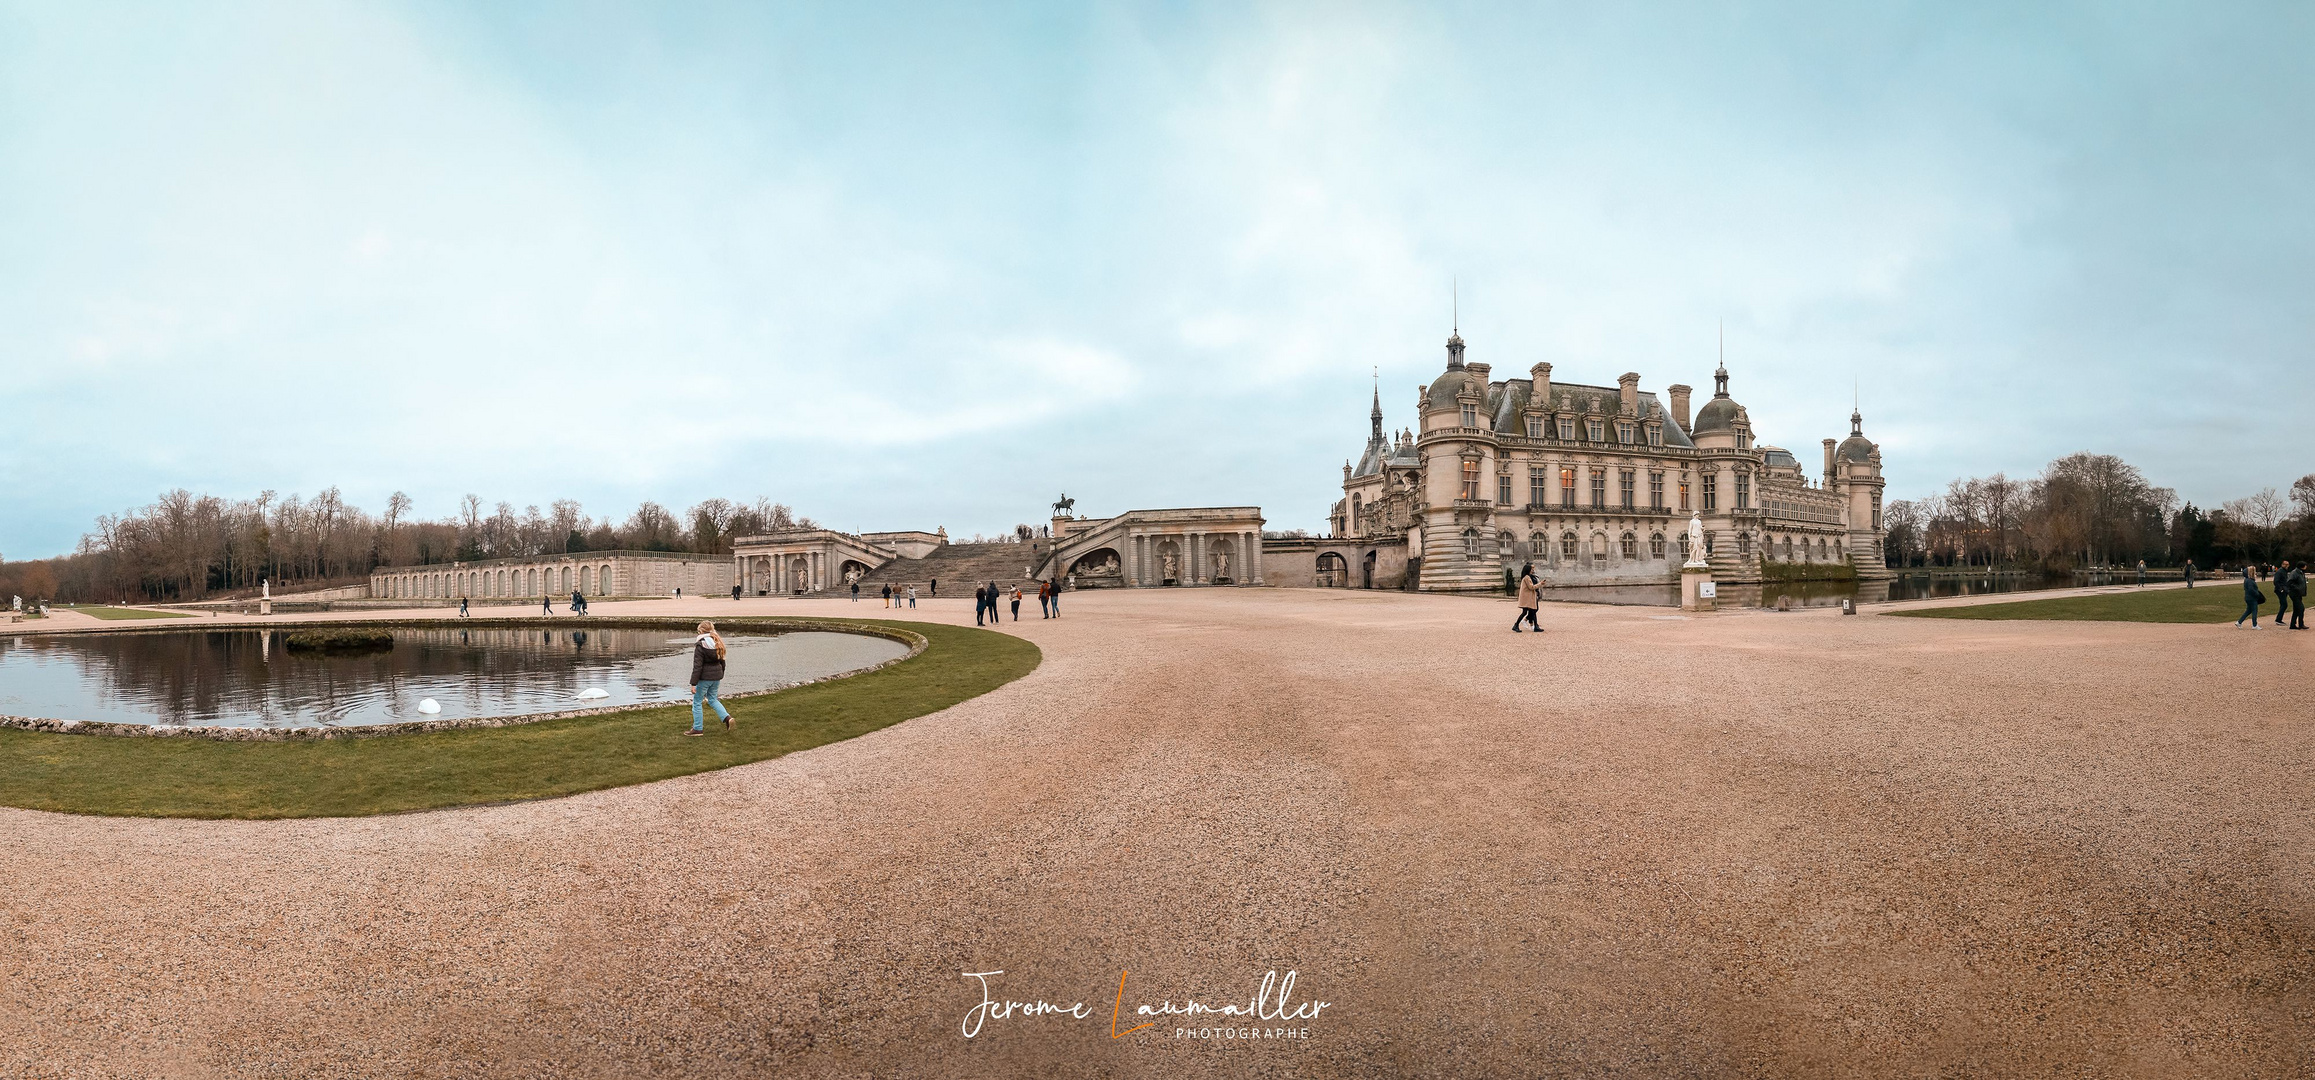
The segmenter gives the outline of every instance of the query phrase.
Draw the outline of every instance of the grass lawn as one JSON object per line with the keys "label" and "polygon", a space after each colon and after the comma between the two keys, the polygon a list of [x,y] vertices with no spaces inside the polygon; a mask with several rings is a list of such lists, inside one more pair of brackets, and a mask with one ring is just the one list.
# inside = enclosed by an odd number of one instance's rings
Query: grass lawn
{"label": "grass lawn", "polygon": [[128,620],[190,617],[186,613],[97,605],[68,605],[69,610],[104,620]]}
{"label": "grass lawn", "polygon": [[[388,736],[238,742],[182,737],[119,737],[0,729],[0,805],[88,814],[209,818],[279,818],[365,815],[558,796],[720,769],[854,737],[976,697],[1029,673],[1041,662],[1041,652],[1026,640],[985,630],[925,623],[893,623],[927,637],[929,647],[918,656],[870,673],[728,702],[737,730],[726,736],[710,712],[710,735],[689,739],[689,704],[511,726]],[[727,632],[780,620],[727,620]],[[866,624],[870,620],[814,620]]]}
{"label": "grass lawn", "polygon": [[[2164,589],[1888,612],[1892,616],[1989,620],[2049,620],[2187,623],[2231,622],[2244,611],[2244,598],[2239,579],[2223,579],[2187,589]],[[2276,612],[2272,589],[2261,583],[2268,598],[2261,608],[2262,623]]]}

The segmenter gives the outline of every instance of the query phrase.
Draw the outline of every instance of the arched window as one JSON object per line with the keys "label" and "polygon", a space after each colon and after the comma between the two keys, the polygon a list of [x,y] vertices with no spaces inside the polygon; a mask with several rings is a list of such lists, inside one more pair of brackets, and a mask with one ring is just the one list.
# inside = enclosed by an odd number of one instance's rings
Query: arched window
{"label": "arched window", "polygon": [[1354,535],[1359,533],[1361,526],[1360,522],[1362,503],[1362,494],[1354,493],[1351,498],[1350,515],[1350,532]]}
{"label": "arched window", "polygon": [[1506,529],[1498,531],[1498,545],[1499,553],[1505,560],[1516,556],[1516,538],[1514,533]]}
{"label": "arched window", "polygon": [[1685,532],[1677,533],[1677,546],[1680,557],[1684,563],[1693,559],[1693,554],[1688,536]]}
{"label": "arched window", "polygon": [[1548,537],[1540,531],[1531,532],[1529,540],[1529,554],[1536,558],[1544,558],[1548,553]]}
{"label": "arched window", "polygon": [[1793,560],[1793,548],[1792,539],[1789,535],[1783,538],[1782,547],[1783,552],[1782,556],[1784,560],[1789,561]]}
{"label": "arched window", "polygon": [[1479,532],[1474,528],[1467,528],[1463,533],[1464,557],[1475,559],[1480,556],[1479,539]]}
{"label": "arched window", "polygon": [[1650,558],[1660,560],[1666,557],[1666,541],[1664,535],[1660,532],[1652,532],[1649,542]]}
{"label": "arched window", "polygon": [[1627,560],[1636,560],[1638,556],[1638,542],[1635,533],[1627,530],[1620,535],[1620,555]]}
{"label": "arched window", "polygon": [[1704,549],[1707,557],[1713,554],[1715,547],[1715,535],[1713,531],[1707,530],[1703,532]]}
{"label": "arched window", "polygon": [[1825,538],[1820,537],[1815,542],[1815,556],[1819,561],[1824,560],[1827,554]]}
{"label": "arched window", "polygon": [[1562,533],[1561,542],[1561,554],[1564,559],[1574,559],[1577,554],[1577,535],[1571,531]]}
{"label": "arched window", "polygon": [[1748,531],[1739,531],[1737,538],[1737,553],[1739,558],[1750,556],[1751,546],[1751,539]]}

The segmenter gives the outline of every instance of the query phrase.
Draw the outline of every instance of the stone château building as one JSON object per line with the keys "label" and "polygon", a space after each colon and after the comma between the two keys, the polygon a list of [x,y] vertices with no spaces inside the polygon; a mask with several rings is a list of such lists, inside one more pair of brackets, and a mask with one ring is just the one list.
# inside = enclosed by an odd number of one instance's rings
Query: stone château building
{"label": "stone ch\u00e2teau building", "polygon": [[[1796,576],[1834,573],[1844,564],[1863,578],[1884,578],[1880,449],[1861,433],[1861,415],[1853,412],[1847,440],[1823,440],[1823,474],[1811,479],[1793,453],[1758,441],[1746,410],[1729,395],[1726,367],[1715,372],[1715,394],[1691,419],[1689,386],[1667,386],[1669,408],[1628,372],[1613,387],[1553,382],[1551,364],[1534,364],[1529,378],[1493,381],[1488,363],[1466,363],[1459,331],[1448,338],[1446,370],[1420,392],[1416,429],[1386,433],[1378,388],[1370,418],[1370,437],[1358,461],[1344,464],[1343,497],[1330,516],[1334,537],[1399,549],[1415,588],[1439,591],[1497,590],[1525,562],[1551,586],[1676,583],[1688,553],[1686,527],[1692,513],[1702,518],[1707,559],[1720,582],[1757,582],[1787,563]],[[1346,574],[1344,584],[1358,584],[1372,575]]]}

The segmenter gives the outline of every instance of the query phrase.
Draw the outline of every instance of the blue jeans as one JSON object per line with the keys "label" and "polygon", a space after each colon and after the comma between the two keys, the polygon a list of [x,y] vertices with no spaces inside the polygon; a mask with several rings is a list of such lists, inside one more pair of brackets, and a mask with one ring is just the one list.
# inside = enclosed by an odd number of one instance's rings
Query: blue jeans
{"label": "blue jeans", "polygon": [[720,680],[707,680],[696,684],[692,704],[694,720],[693,731],[704,730],[703,700],[714,708],[719,717],[728,721],[730,715],[717,696],[720,686]]}

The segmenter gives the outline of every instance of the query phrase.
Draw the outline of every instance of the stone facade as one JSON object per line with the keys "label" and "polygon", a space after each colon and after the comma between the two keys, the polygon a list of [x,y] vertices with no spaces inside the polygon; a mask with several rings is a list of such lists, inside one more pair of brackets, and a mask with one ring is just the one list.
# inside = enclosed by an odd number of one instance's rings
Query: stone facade
{"label": "stone facade", "polygon": [[1757,442],[1747,412],[1730,397],[1725,367],[1715,373],[1715,395],[1690,419],[1688,386],[1667,386],[1668,407],[1628,372],[1610,386],[1554,383],[1550,363],[1534,364],[1527,379],[1491,381],[1489,364],[1466,362],[1459,332],[1448,339],[1446,370],[1419,393],[1417,428],[1386,433],[1378,390],[1370,416],[1370,439],[1358,462],[1344,464],[1342,497],[1329,521],[1336,539],[1401,541],[1418,588],[1441,591],[1500,591],[1506,573],[1531,562],[1548,586],[1675,584],[1687,552],[1686,523],[1692,514],[1702,517],[1707,559],[1721,582],[1758,582],[1778,563],[1797,564],[1792,574],[1829,574],[1844,564],[1862,578],[1884,578],[1880,449],[1863,435],[1857,413],[1846,441],[1824,440],[1823,473],[1812,480],[1791,452]]}
{"label": "stone facade", "polygon": [[736,539],[731,569],[747,595],[805,594],[843,586],[897,557],[920,558],[948,543],[944,529],[933,532],[907,531],[853,534],[821,529],[804,529]]}
{"label": "stone facade", "polygon": [[732,566],[724,557],[668,552],[602,551],[382,569],[372,573],[368,595],[382,599],[476,599],[564,597],[575,591],[588,597],[666,596],[680,588],[686,594],[728,593],[732,582]]}
{"label": "stone facade", "polygon": [[1263,542],[1264,583],[1284,587],[1349,588],[1397,590],[1409,587],[1405,539],[1379,536],[1361,539],[1272,537]]}
{"label": "stone facade", "polygon": [[1050,529],[1056,544],[1035,576],[1072,582],[1075,587],[1144,587],[1265,584],[1261,508],[1240,506],[1129,511],[1106,519],[1054,517]]}

